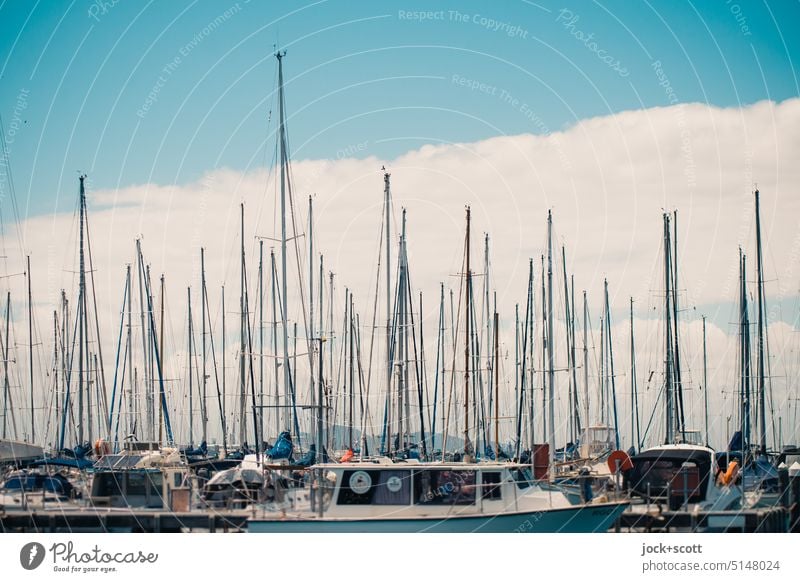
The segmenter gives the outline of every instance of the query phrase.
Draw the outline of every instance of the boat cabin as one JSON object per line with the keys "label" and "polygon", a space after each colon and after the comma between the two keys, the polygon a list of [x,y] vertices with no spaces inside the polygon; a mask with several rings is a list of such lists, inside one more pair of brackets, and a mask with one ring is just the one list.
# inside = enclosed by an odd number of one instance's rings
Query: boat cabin
{"label": "boat cabin", "polygon": [[180,456],[176,449],[161,449],[149,443],[131,443],[135,445],[117,454],[104,455],[95,463],[91,491],[91,502],[94,506],[150,509],[189,510],[188,467],[180,461]]}
{"label": "boat cabin", "polygon": [[631,458],[634,467],[625,475],[625,484],[633,494],[651,500],[668,502],[670,508],[675,509],[685,504],[702,502],[710,498],[710,491],[714,486],[714,478],[716,470],[715,454],[713,450],[706,447],[682,444],[651,448]]}

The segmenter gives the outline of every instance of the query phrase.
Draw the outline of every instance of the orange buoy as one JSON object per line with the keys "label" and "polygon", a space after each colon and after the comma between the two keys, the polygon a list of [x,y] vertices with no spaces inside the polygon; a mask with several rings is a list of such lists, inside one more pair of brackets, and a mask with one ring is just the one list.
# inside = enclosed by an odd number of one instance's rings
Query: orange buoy
{"label": "orange buoy", "polygon": [[619,465],[619,470],[622,472],[627,472],[633,468],[633,463],[629,455],[625,451],[619,450],[614,450],[609,456],[607,462],[612,475],[617,473],[617,465]]}
{"label": "orange buoy", "polygon": [[95,441],[93,449],[95,454],[98,458],[111,453],[111,449],[110,444],[102,438],[99,438]]}

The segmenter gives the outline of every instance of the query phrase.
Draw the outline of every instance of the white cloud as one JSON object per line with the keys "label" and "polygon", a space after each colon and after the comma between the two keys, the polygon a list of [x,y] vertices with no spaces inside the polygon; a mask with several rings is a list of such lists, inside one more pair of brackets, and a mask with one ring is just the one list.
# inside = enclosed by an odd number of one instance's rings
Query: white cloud
{"label": "white cloud", "polygon": [[[337,274],[337,325],[345,285],[354,292],[366,339],[371,317],[383,193],[382,164],[391,170],[395,206],[393,236],[399,231],[400,206],[408,208],[409,255],[413,286],[425,295],[426,344],[433,357],[439,281],[457,288],[464,233],[464,205],[473,207],[473,270],[482,271],[482,232],[490,235],[492,269],[491,284],[496,291],[504,328],[510,329],[515,301],[524,304],[529,256],[534,258],[538,306],[539,257],[544,250],[547,208],[553,209],[557,247],[567,245],[567,271],[575,273],[576,295],[588,288],[594,316],[598,314],[603,277],[609,279],[615,313],[626,314],[629,295],[637,298],[637,318],[658,305],[662,209],[678,210],[681,298],[683,307],[723,304],[724,314],[711,313],[710,352],[718,384],[728,383],[736,360],[730,346],[733,328],[723,329],[737,287],[737,245],[743,245],[754,263],[752,183],[757,182],[762,194],[762,224],[770,302],[796,297],[800,252],[800,198],[796,189],[800,181],[800,99],[780,103],[762,102],[747,107],[723,109],[697,104],[633,111],[585,120],[561,132],[548,135],[503,136],[475,143],[427,145],[394,159],[297,160],[293,166],[298,231],[306,232],[307,195],[315,193],[315,249],[325,252],[325,266]],[[246,246],[252,299],[256,277],[256,236],[280,237],[275,174],[259,168],[245,174],[222,168],[191,184],[142,184],[114,190],[90,191],[89,200],[94,263],[108,383],[111,379],[126,263],[134,261],[134,240],[139,235],[154,277],[166,272],[171,378],[183,377],[187,284],[199,296],[199,248],[204,245],[213,321],[219,326],[219,285],[226,284],[230,345],[238,341],[239,202],[246,206]],[[62,287],[74,303],[77,238],[76,214],[35,217],[20,225],[33,261],[33,277],[42,379],[51,353],[52,311]],[[22,279],[7,279],[15,298],[16,338],[25,338]],[[772,325],[773,354],[785,353],[797,339],[788,328]],[[8,273],[21,272],[21,253],[13,236],[6,236]],[[625,326],[619,323],[619,369],[627,367]],[[24,371],[27,360],[21,342],[17,347],[17,366]],[[693,375],[696,379],[698,340],[691,340]],[[290,307],[292,320],[301,317],[295,290]],[[229,366],[228,387],[235,386],[236,366]],[[265,239],[266,261],[277,242]],[[298,288],[296,269],[292,267],[291,289]],[[178,402],[186,388],[179,388],[171,401]]]}

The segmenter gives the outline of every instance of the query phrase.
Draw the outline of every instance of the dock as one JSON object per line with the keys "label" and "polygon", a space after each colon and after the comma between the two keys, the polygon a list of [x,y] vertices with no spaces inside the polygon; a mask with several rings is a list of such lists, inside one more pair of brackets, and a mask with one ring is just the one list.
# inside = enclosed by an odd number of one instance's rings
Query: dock
{"label": "dock", "polygon": [[211,511],[172,512],[168,511],[87,509],[79,510],[47,509],[43,510],[10,510],[0,513],[0,533],[20,533],[127,532],[165,533],[194,531],[209,532],[244,532],[251,513],[243,511],[231,511],[227,510]]}
{"label": "dock", "polygon": [[647,512],[625,511],[616,522],[614,531],[651,532],[667,533],[672,532],[696,532],[700,531],[726,533],[785,533],[798,530],[790,508],[776,506],[768,508],[733,511],[704,512],[684,511],[658,511],[657,509]]}

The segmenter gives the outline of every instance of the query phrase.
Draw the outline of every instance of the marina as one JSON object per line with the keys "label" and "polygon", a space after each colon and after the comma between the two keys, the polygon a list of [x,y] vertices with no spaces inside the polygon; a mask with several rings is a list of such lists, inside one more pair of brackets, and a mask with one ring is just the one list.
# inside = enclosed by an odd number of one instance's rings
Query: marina
{"label": "marina", "polygon": [[[58,232],[21,215],[11,170],[14,139],[2,127],[4,175],[0,313],[0,532],[10,534],[137,533],[364,534],[447,533],[609,534],[625,541],[639,534],[800,533],[800,386],[796,244],[775,234],[798,209],[791,186],[769,173],[779,156],[758,163],[765,180],[759,185],[749,157],[736,185],[715,186],[715,167],[686,162],[684,105],[668,102],[670,139],[628,138],[646,122],[626,111],[513,137],[497,128],[483,141],[397,137],[366,121],[358,140],[316,160],[304,147],[342,122],[333,105],[322,114],[312,106],[337,94],[304,79],[318,67],[304,45],[275,43],[258,47],[258,80],[247,86],[250,114],[216,110],[214,145],[229,126],[241,128],[251,157],[246,170],[216,160],[193,184],[126,186],[95,166],[62,180],[70,210],[58,209]],[[135,117],[152,134],[147,116],[159,116],[159,93],[181,84],[182,61],[246,10],[239,3],[205,25],[166,67]],[[400,10],[400,18],[420,25],[448,18],[527,40],[527,31],[484,16]],[[797,122],[800,100],[740,105],[736,115],[772,115],[772,126],[756,132],[759,140]],[[479,74],[419,75],[395,74],[410,85],[423,78],[493,100],[500,85],[476,80]],[[450,111],[444,104],[407,107],[390,94],[375,101],[374,111],[425,116]],[[629,167],[620,153],[603,158],[619,131],[626,155],[639,148],[651,156]],[[580,41],[576,13],[554,12],[556,31]],[[403,140],[423,140],[416,151],[383,156],[368,149]],[[501,90],[502,103],[533,123],[535,107]],[[655,170],[662,147],[692,171]],[[671,85],[660,60],[648,59],[661,88]],[[355,82],[347,90],[371,99],[371,81]],[[612,213],[600,199],[622,185]],[[628,74],[617,59],[603,74]],[[708,106],[715,123],[730,113]],[[594,124],[602,128],[597,144],[588,140]],[[588,189],[574,181],[585,174],[594,176]],[[676,174],[692,184],[666,187]],[[30,251],[45,239],[49,255]]]}

